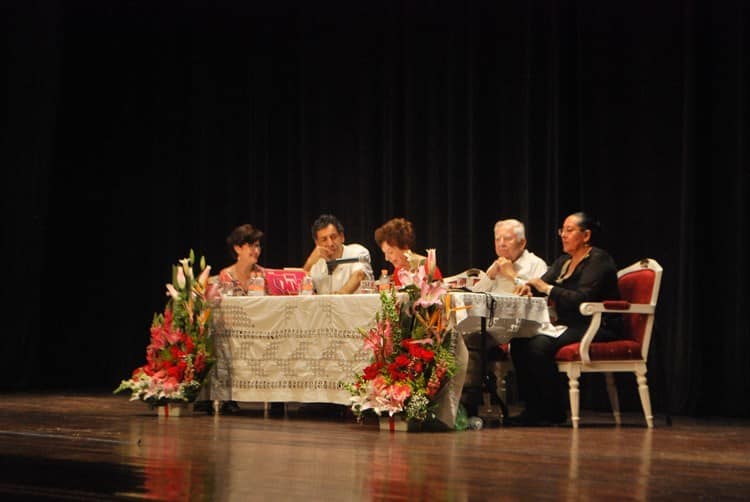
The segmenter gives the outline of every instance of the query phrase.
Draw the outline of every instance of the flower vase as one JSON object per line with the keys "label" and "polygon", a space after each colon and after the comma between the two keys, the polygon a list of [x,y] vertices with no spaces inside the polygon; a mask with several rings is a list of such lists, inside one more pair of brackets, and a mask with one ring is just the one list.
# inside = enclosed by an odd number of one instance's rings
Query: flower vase
{"label": "flower vase", "polygon": [[403,414],[397,414],[393,416],[384,415],[379,417],[379,426],[381,431],[396,432],[417,432],[421,431],[421,422],[406,419]]}
{"label": "flower vase", "polygon": [[190,416],[193,414],[193,402],[169,402],[165,404],[156,406],[157,416],[161,418],[179,417]]}
{"label": "flower vase", "polygon": [[395,432],[399,431],[400,432],[407,431],[408,429],[407,423],[404,419],[402,415],[398,414],[392,416],[386,415],[380,416],[379,419],[380,430],[383,431]]}

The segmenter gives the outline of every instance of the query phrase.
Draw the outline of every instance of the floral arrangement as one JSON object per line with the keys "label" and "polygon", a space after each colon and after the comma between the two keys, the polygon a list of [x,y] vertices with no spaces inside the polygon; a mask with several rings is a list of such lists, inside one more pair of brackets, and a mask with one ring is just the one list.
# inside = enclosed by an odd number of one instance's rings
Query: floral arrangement
{"label": "floral arrangement", "polygon": [[179,265],[173,266],[172,283],[166,285],[168,300],[163,313],[154,315],[150,331],[150,342],[146,349],[146,364],[134,370],[130,379],[122,381],[114,393],[131,390],[131,400],[141,400],[156,406],[176,401],[193,402],[196,398],[204,378],[213,364],[212,342],[210,325],[211,319],[211,305],[221,297],[215,287],[208,282],[211,267],[206,265],[204,257],[200,259],[200,275],[196,280],[193,270],[195,255],[191,248],[189,257],[179,260]]}
{"label": "floral arrangement", "polygon": [[426,265],[417,267],[415,272],[401,271],[399,278],[403,286],[401,290],[408,293],[408,301],[400,304],[394,289],[380,292],[381,310],[377,315],[375,325],[368,330],[360,329],[363,335],[365,347],[372,352],[371,362],[353,382],[344,384],[351,394],[352,411],[360,418],[365,411],[371,410],[379,416],[386,412],[389,416],[403,412],[407,421],[425,422],[435,418],[435,400],[443,386],[456,371],[452,334],[446,329],[450,305],[441,281],[432,279],[436,268],[435,249],[428,249]]}

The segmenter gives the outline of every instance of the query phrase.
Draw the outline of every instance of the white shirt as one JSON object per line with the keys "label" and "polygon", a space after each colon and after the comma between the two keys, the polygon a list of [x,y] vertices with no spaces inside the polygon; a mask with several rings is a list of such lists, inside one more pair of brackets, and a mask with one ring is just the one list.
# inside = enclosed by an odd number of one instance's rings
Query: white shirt
{"label": "white shirt", "polygon": [[310,269],[310,276],[312,277],[317,294],[329,294],[339,290],[344,286],[351,276],[354,271],[361,270],[365,271],[366,279],[373,280],[373,274],[370,262],[370,255],[368,249],[359,244],[344,244],[341,258],[356,258],[362,256],[366,256],[366,262],[343,263],[337,266],[329,277],[326,261],[322,258],[317,261]]}
{"label": "white shirt", "polygon": [[[533,253],[525,249],[517,260],[513,262],[513,267],[519,279],[526,280],[541,277],[547,271],[548,267],[544,261]],[[505,293],[512,293],[516,286],[513,281],[504,275],[498,272],[494,280],[485,275],[471,289],[476,292]],[[488,267],[488,273],[492,266]]]}

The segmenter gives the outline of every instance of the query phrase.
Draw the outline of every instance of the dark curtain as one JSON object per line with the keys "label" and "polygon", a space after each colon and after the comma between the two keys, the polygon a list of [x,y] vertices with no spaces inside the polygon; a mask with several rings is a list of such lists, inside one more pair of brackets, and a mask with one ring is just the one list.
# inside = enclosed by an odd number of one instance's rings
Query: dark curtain
{"label": "dark curtain", "polygon": [[345,223],[347,240],[370,248],[376,271],[386,265],[372,238],[374,229],[391,217],[404,216],[416,223],[418,249],[437,247],[439,265],[445,274],[488,265],[493,257],[492,226],[497,219],[515,217],[526,222],[529,248],[550,262],[561,252],[555,230],[567,214],[582,209],[598,215],[606,230],[600,241],[622,268],[646,256],[658,260],[665,270],[649,367],[651,396],[657,412],[750,417],[747,257],[748,29],[750,9],[743,0],[683,0],[616,2],[559,0],[493,1],[180,1],[9,0],[2,4],[2,137],[4,305],[2,387],[9,390],[113,388],[143,361],[151,316],[163,309],[172,266],[192,248],[217,270],[231,263],[223,242],[232,227],[249,221],[266,232],[261,263],[269,267],[300,266],[312,247],[310,225],[317,215],[331,211]]}

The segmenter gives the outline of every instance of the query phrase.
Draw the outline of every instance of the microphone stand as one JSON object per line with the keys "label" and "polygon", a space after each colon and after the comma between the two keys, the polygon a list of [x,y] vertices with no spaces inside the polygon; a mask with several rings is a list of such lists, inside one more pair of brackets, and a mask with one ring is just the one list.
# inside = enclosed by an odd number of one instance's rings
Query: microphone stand
{"label": "microphone stand", "polygon": [[350,263],[354,263],[362,261],[367,261],[361,259],[358,257],[354,257],[350,258],[345,258],[329,260],[326,263],[329,275],[331,275],[334,270],[339,264]]}
{"label": "microphone stand", "polygon": [[329,281],[329,292],[332,293],[332,274],[336,267],[340,264],[361,262],[365,263],[369,263],[369,257],[363,254],[363,255],[355,257],[334,259],[332,260],[327,260],[326,262],[328,273]]}

